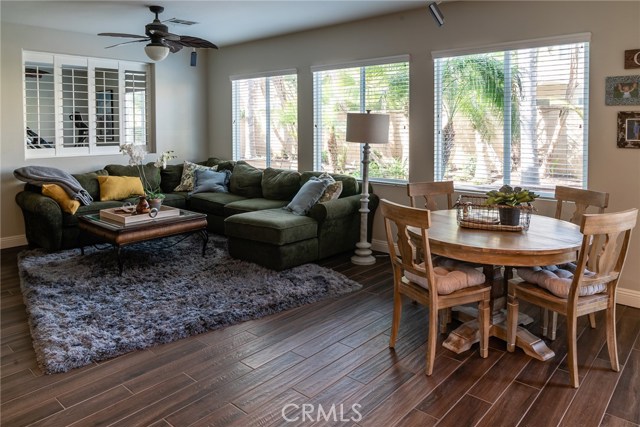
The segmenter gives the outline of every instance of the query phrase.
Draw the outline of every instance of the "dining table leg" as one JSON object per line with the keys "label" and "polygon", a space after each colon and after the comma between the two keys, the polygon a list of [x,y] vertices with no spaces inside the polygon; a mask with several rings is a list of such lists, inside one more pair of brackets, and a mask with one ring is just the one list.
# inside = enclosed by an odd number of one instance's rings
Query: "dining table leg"
{"label": "dining table leg", "polygon": [[[508,281],[511,275],[510,267],[505,268],[504,274],[500,274],[500,268],[495,266],[484,266],[483,271],[492,286],[491,303],[492,311],[490,335],[506,341],[506,293]],[[444,347],[456,353],[461,353],[470,349],[473,344],[480,341],[479,324],[477,318],[472,318],[451,332],[443,343]],[[519,325],[516,336],[516,346],[521,348],[529,356],[542,361],[550,360],[555,354],[546,344],[543,340]],[[518,320],[520,324],[528,324],[534,320],[526,315]],[[472,311],[466,308],[461,310],[464,316],[473,316]]]}

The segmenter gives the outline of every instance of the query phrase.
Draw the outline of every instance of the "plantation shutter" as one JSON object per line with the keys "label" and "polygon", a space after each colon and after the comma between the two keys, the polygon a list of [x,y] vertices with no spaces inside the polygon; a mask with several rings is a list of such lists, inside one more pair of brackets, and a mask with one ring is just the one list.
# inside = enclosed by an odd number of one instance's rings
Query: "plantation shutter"
{"label": "plantation shutter", "polygon": [[349,112],[362,113],[366,112],[388,114],[390,118],[389,143],[371,145],[371,152],[368,178],[382,180],[408,180],[409,132],[409,56],[400,56],[345,65],[313,68],[314,90],[314,169],[330,172],[348,174],[361,178],[361,144],[346,142],[346,117]]}
{"label": "plantation shutter", "polygon": [[524,42],[519,46],[478,53],[456,52],[434,52],[435,88],[435,168],[437,180],[453,180],[457,188],[465,188],[486,190],[499,188],[503,184],[523,187],[541,192],[552,193],[556,185],[585,188],[587,180],[588,104],[588,70],[589,50],[588,35],[578,35],[572,37]]}
{"label": "plantation shutter", "polygon": [[143,71],[124,70],[124,89],[125,93],[124,112],[124,139],[125,143],[132,143],[138,145],[146,145],[148,141],[147,116],[148,107],[147,84],[147,74]]}
{"label": "plantation shutter", "polygon": [[233,155],[234,160],[243,160],[259,168],[273,167],[283,169],[298,170],[297,93],[297,79],[296,70],[288,70],[258,75],[232,77]]}

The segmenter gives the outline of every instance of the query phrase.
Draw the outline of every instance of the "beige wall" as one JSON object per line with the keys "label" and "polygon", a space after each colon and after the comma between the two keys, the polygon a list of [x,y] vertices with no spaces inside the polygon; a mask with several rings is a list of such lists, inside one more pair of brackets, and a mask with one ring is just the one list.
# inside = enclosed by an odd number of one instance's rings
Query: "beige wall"
{"label": "beige wall", "polygon": [[[1,32],[1,91],[0,172],[1,234],[3,247],[21,244],[24,232],[22,215],[14,200],[15,195],[24,185],[13,177],[13,169],[28,165],[44,165],[56,167],[72,172],[84,172],[98,169],[109,163],[126,164],[129,159],[122,155],[25,160],[23,147],[24,143],[24,131],[22,77],[22,49],[26,50],[110,58],[146,62],[150,60],[145,56],[141,43],[107,50],[103,49],[111,40],[103,37],[2,23]],[[158,151],[175,150],[179,160],[205,159],[208,153],[207,102],[207,68],[206,53],[202,52],[198,67],[189,67],[189,52],[181,52],[170,56],[155,67],[156,83],[156,138]],[[146,160],[154,161],[157,156],[149,155]]]}
{"label": "beige wall", "polygon": [[[231,92],[230,75],[294,68],[299,72],[299,120],[300,170],[311,170],[313,163],[312,66],[403,54],[411,54],[411,121],[410,180],[431,180],[433,176],[433,65],[430,51],[479,46],[567,34],[587,32],[592,33],[591,46],[589,157],[589,188],[610,192],[610,211],[617,211],[640,206],[640,150],[616,149],[616,116],[618,111],[629,110],[640,111],[640,107],[613,107],[604,105],[605,76],[640,74],[623,68],[623,50],[640,48],[640,1],[611,2],[577,1],[565,2],[459,2],[440,4],[446,19],[445,27],[437,28],[426,8],[388,16],[225,48],[210,59],[210,154],[225,157],[231,157]],[[622,284],[621,300],[640,305],[640,226],[634,236]],[[391,200],[407,202],[404,186],[374,185],[376,193]],[[374,244],[385,240],[379,215],[374,230]],[[542,214],[552,214],[552,201],[535,202]]]}

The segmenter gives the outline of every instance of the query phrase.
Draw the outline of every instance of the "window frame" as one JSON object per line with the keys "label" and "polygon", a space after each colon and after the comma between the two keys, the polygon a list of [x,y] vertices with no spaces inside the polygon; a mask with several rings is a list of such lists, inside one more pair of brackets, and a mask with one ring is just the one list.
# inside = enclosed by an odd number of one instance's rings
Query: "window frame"
{"label": "window frame", "polygon": [[[477,47],[445,50],[431,52],[434,66],[434,181],[441,181],[445,180],[444,176],[442,142],[443,131],[442,124],[442,92],[438,88],[442,86],[442,69],[437,63],[439,59],[456,57],[468,55],[496,53],[527,49],[537,49],[548,47],[583,43],[586,47],[584,53],[584,73],[580,76],[583,84],[583,107],[582,146],[583,152],[581,164],[582,179],[580,188],[586,189],[588,184],[589,130],[590,53],[591,33],[578,33],[569,35],[555,36],[495,44]],[[509,159],[509,165],[513,164],[510,154],[511,144],[510,128],[512,120],[504,120],[503,158],[501,162],[504,170],[505,160]],[[485,192],[487,185],[468,186],[470,185],[456,186],[457,190],[472,192]],[[553,197],[553,189],[544,190],[536,189],[544,197]],[[510,182],[510,167],[504,174],[503,184],[515,185]],[[510,100],[505,97],[506,104],[510,104]],[[557,185],[567,185],[558,183]]]}
{"label": "window frame", "polygon": [[[28,127],[27,80],[25,69],[30,63],[42,63],[53,69],[53,115],[54,119],[52,147],[33,149],[25,142],[23,146],[25,159],[55,158],[119,154],[121,144],[128,142],[125,132],[125,101],[126,87],[125,76],[127,72],[145,73],[145,137],[144,145],[149,152],[155,150],[154,118],[153,64],[140,62],[31,51],[23,50],[22,55],[22,64],[23,128]],[[66,67],[77,67],[86,72],[87,86],[86,100],[88,113],[84,122],[87,126],[87,145],[77,146],[65,146],[65,125],[63,99],[65,93],[62,70]],[[99,143],[97,132],[97,86],[96,69],[110,69],[118,73],[118,94],[116,103],[118,130],[113,143]],[[39,102],[41,98],[39,93],[35,99]]]}
{"label": "window frame", "polygon": [[[407,54],[402,54],[393,56],[353,61],[342,63],[313,66],[311,68],[313,83],[313,121],[314,125],[313,136],[313,162],[314,170],[323,170],[322,165],[322,151],[323,147],[322,140],[322,116],[318,113],[322,111],[322,90],[319,77],[319,73],[354,68],[360,68],[360,76],[365,76],[365,67],[406,63],[408,83],[407,94],[408,98],[407,102],[410,109],[411,94],[411,55]],[[410,110],[409,111],[406,124],[407,126],[406,135],[407,139],[406,172],[406,179],[390,178],[386,178],[373,176],[369,167],[368,180],[372,182],[394,184],[403,184],[408,182],[410,174]],[[366,113],[366,108],[365,98],[366,96],[366,81],[360,80],[360,109],[359,113]],[[363,155],[362,148],[364,144],[360,144],[359,155],[360,153],[360,177],[363,173],[362,157]],[[380,111],[371,110],[371,113],[380,113]],[[344,124],[346,125],[346,115]]]}
{"label": "window frame", "polygon": [[[271,129],[272,125],[271,118],[272,111],[270,107],[271,101],[271,78],[278,77],[295,76],[296,84],[296,127],[299,126],[299,113],[298,109],[299,91],[299,83],[298,70],[294,68],[292,69],[276,70],[249,74],[235,75],[230,76],[231,85],[232,109],[232,159],[235,161],[248,161],[240,157],[241,153],[240,142],[241,144],[239,127],[241,122],[239,115],[240,111],[238,104],[240,102],[237,87],[238,83],[250,80],[265,79],[267,93],[265,103],[265,167],[272,167],[273,155],[271,151]],[[300,170],[299,157],[296,161],[296,168],[290,170]],[[299,137],[296,143],[299,153]]]}

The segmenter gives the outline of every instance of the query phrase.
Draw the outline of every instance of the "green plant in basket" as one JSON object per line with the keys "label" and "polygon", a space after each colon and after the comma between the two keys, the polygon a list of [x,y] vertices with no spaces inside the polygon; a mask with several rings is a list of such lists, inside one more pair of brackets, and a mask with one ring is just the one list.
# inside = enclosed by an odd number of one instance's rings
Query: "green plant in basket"
{"label": "green plant in basket", "polygon": [[487,205],[495,205],[518,206],[522,204],[534,201],[540,195],[536,193],[520,187],[516,187],[514,188],[508,185],[504,185],[498,190],[493,190],[486,193],[488,197],[485,203]]}

